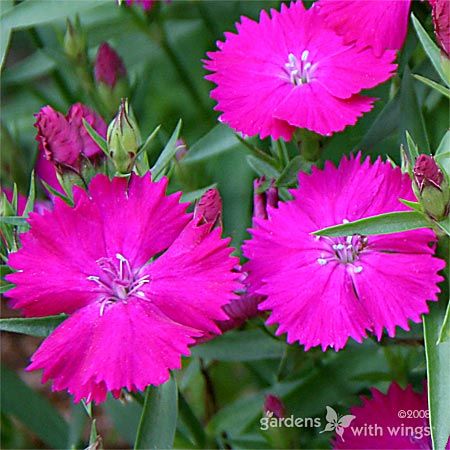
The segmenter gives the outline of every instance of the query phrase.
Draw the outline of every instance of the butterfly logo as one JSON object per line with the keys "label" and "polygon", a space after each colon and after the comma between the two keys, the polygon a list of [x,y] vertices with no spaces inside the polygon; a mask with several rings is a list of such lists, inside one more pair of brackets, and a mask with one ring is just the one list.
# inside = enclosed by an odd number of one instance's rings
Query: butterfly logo
{"label": "butterfly logo", "polygon": [[335,431],[337,435],[339,435],[343,442],[344,442],[343,434],[345,429],[350,426],[351,422],[357,417],[353,415],[346,415],[339,417],[334,409],[328,406],[326,406],[327,413],[326,416],[327,423],[324,429],[320,433],[331,431]]}

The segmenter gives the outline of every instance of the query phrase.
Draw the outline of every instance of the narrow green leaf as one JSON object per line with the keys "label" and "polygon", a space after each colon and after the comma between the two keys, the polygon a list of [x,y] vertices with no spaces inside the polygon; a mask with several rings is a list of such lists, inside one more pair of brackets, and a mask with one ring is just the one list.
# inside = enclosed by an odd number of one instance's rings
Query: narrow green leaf
{"label": "narrow green leaf", "polygon": [[19,216],[7,216],[5,217],[0,217],[0,222],[12,225],[19,226],[25,226],[27,225],[26,218]]}
{"label": "narrow green leaf", "polygon": [[55,189],[43,180],[41,179],[40,181],[48,192],[56,197],[60,198],[61,199],[67,204],[70,206],[74,206],[70,198]]}
{"label": "narrow green leaf", "polygon": [[180,119],[175,129],[165,147],[161,153],[153,167],[151,168],[152,178],[155,181],[157,181],[163,176],[165,168],[167,167],[173,157],[174,157],[177,150],[177,146],[176,143],[178,139],[182,124],[182,120]]}
{"label": "narrow green leaf", "polygon": [[161,128],[161,125],[158,125],[150,135],[149,135],[144,143],[139,150],[137,154],[137,156],[138,156],[143,153],[148,153],[150,147],[153,140],[156,136]]}
{"label": "narrow green leaf", "polygon": [[430,147],[423,117],[422,110],[419,104],[411,73],[408,67],[405,67],[400,88],[400,106],[401,110],[400,119],[400,135],[403,145],[407,145],[406,132],[408,132],[413,138],[415,143],[420,150],[420,153],[430,153]]}
{"label": "narrow green leaf", "polygon": [[448,235],[450,236],[450,216],[447,216],[446,218],[438,222],[435,222],[438,227]]}
{"label": "narrow green leaf", "polygon": [[313,233],[314,235],[323,236],[330,236],[334,237],[345,236],[356,234],[367,235],[378,235],[394,233],[423,228],[430,228],[431,224],[423,214],[415,211],[403,211],[397,212],[387,213],[358,220],[331,227],[328,227]]}
{"label": "narrow green leaf", "polygon": [[53,330],[63,322],[68,316],[61,314],[59,315],[36,318],[20,318],[0,319],[0,330],[5,331],[24,334],[41,337],[46,337],[51,334]]}
{"label": "narrow green leaf", "polygon": [[[438,450],[444,450],[448,439],[450,435],[450,361],[450,342],[443,342],[438,344],[439,335],[444,318],[445,312],[445,303],[442,299],[438,302],[430,304],[430,313],[424,317],[424,330],[425,346],[427,365],[427,379],[430,420],[432,431],[433,449]],[[448,291],[446,296],[448,299]]]}
{"label": "narrow green leaf", "polygon": [[423,209],[421,204],[418,202],[411,201],[399,198],[399,201],[410,208],[420,213],[423,213]]}
{"label": "narrow green leaf", "polygon": [[280,172],[276,169],[270,164],[257,157],[252,155],[247,155],[247,162],[256,173],[260,176],[264,176],[269,179],[276,179],[280,176]]}
{"label": "narrow green leaf", "polygon": [[232,361],[252,361],[264,359],[279,359],[283,354],[285,343],[272,338],[259,329],[254,330],[247,330],[236,332],[230,332],[222,335],[210,341],[192,348],[192,354],[205,360]]}
{"label": "narrow green leaf", "polygon": [[361,141],[356,148],[358,149],[371,149],[383,139],[393,134],[398,129],[400,121],[400,96],[397,95],[387,103],[378,115]]}
{"label": "narrow green leaf", "polygon": [[145,400],[141,417],[134,447],[136,449],[152,449],[159,450],[172,448],[176,430],[178,411],[178,395],[176,383],[172,376],[167,382],[157,387],[149,386],[146,391]]}
{"label": "narrow green leaf", "polygon": [[300,155],[293,158],[284,169],[278,179],[276,183],[277,187],[284,186],[289,186],[296,183],[298,174],[300,170],[307,167],[306,162]]}
{"label": "narrow green leaf", "polygon": [[409,152],[409,156],[411,160],[411,161],[415,161],[416,159],[419,155],[419,151],[417,146],[410,134],[406,129],[405,135],[406,133],[406,139],[407,147]]}
{"label": "narrow green leaf", "polygon": [[2,365],[1,370],[1,381],[0,386],[1,394],[0,398],[2,414],[6,414],[14,416],[27,428],[34,433],[51,448],[59,449],[66,448],[69,429],[68,425],[62,417],[49,401],[29,387],[13,372]]}
{"label": "narrow green leaf", "polygon": [[443,86],[438,83],[434,82],[434,81],[424,77],[417,74],[413,74],[414,78],[415,78],[423,83],[427,85],[435,90],[448,98],[450,98],[450,89]]}
{"label": "narrow green leaf", "polygon": [[30,183],[29,193],[23,215],[27,217],[29,213],[33,210],[35,201],[35,174],[34,169],[31,174]]}
{"label": "narrow green leaf", "polygon": [[239,141],[235,134],[228,126],[221,124],[220,123],[193,145],[189,149],[186,155],[181,162],[188,164],[205,160],[225,152],[236,148],[240,146]]}
{"label": "narrow green leaf", "polygon": [[105,154],[105,155],[109,157],[109,154],[106,140],[83,118],[83,124],[86,130],[90,136],[94,141],[101,149]]}
{"label": "narrow green leaf", "polygon": [[438,344],[445,342],[450,342],[450,298],[447,305],[447,307],[442,326],[439,332]]}
{"label": "narrow green leaf", "polygon": [[194,438],[198,448],[204,448],[205,444],[206,438],[203,426],[197,418],[189,404],[184,397],[180,390],[178,399],[179,405],[179,412],[180,418],[186,426]]}
{"label": "narrow green leaf", "polygon": [[436,160],[447,174],[450,179],[450,130],[448,130],[441,141],[439,146],[435,153]]}
{"label": "narrow green leaf", "polygon": [[441,58],[441,54],[440,50],[434,42],[429,36],[417,18],[412,14],[411,16],[414,27],[421,43],[425,51],[437,72],[446,85],[450,87],[450,81],[448,76],[445,72],[442,66]]}

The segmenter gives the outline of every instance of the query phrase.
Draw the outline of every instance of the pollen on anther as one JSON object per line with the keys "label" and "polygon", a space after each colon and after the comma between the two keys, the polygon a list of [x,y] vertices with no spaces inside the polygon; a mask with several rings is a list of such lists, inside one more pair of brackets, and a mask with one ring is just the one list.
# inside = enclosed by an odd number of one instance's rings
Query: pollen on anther
{"label": "pollen on anther", "polygon": [[361,266],[355,266],[353,270],[355,274],[356,273],[361,273],[363,271],[363,267]]}
{"label": "pollen on anther", "polygon": [[329,262],[324,258],[318,258],[317,260],[318,264],[322,266],[327,264]]}

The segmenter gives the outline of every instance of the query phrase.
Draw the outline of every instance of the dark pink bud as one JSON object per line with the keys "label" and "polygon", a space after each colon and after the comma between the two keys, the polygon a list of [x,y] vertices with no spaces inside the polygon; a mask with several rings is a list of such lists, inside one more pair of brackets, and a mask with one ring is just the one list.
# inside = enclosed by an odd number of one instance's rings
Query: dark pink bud
{"label": "dark pink bud", "polygon": [[111,88],[114,88],[118,80],[126,77],[127,72],[122,60],[115,50],[105,42],[100,45],[98,50],[94,68],[95,78],[97,82],[105,84]]}
{"label": "dark pink bud", "polygon": [[222,202],[219,191],[216,189],[210,189],[205,192],[198,202],[194,210],[194,219],[196,219],[198,224],[205,224],[207,223],[211,225],[211,228],[221,224],[222,206]]}
{"label": "dark pink bud", "polygon": [[[84,118],[98,133],[104,137],[106,136],[106,124],[97,114],[84,105],[77,103],[71,107],[66,116],[49,106],[44,106],[36,116],[35,126],[37,129],[36,139],[39,144],[39,151],[37,164],[41,173],[50,172],[49,167],[45,167],[40,159],[44,158],[52,163],[60,172],[69,169],[79,172],[82,157],[93,158],[102,154],[102,150],[97,145],[91,138],[84,127],[82,120]],[[48,184],[52,184],[55,180],[50,180]]]}
{"label": "dark pink bud", "polygon": [[264,411],[266,415],[274,416],[278,418],[282,418],[285,417],[285,408],[283,403],[279,397],[270,394],[266,396],[264,406]]}
{"label": "dark pink bud", "polygon": [[429,0],[432,7],[432,14],[434,26],[436,37],[442,49],[449,58],[450,54],[450,4],[449,0]]}
{"label": "dark pink bud", "polygon": [[430,155],[420,154],[415,163],[413,171],[415,180],[418,187],[421,192],[423,191],[424,187],[429,186],[433,186],[440,189],[442,183],[444,179],[444,175],[432,156]]}
{"label": "dark pink bud", "polygon": [[278,205],[279,198],[278,195],[278,190],[272,183],[269,187],[265,192],[261,192],[265,182],[265,178],[264,177],[254,180],[254,211],[253,215],[256,218],[268,219],[268,211],[267,207],[270,206],[276,208]]}

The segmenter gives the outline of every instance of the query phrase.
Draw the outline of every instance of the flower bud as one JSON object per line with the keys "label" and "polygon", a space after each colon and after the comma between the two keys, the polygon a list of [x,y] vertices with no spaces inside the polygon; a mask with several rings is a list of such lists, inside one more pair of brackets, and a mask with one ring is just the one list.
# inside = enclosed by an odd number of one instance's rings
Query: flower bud
{"label": "flower bud", "polygon": [[429,0],[432,7],[432,15],[436,38],[443,51],[446,54],[447,58],[450,57],[450,2],[447,0]]}
{"label": "flower bud", "polygon": [[66,33],[64,39],[64,49],[67,56],[71,59],[77,61],[83,60],[86,58],[87,46],[86,36],[82,28],[78,17],[77,17],[74,26],[70,20],[67,20],[67,26]]}
{"label": "flower bud", "polygon": [[107,136],[107,143],[109,153],[118,173],[121,174],[126,174],[130,173],[133,167],[136,156],[141,143],[140,133],[127,100],[122,100],[118,113],[108,127]]}
{"label": "flower bud", "polygon": [[221,226],[222,206],[222,202],[219,191],[216,189],[210,189],[205,192],[196,205],[194,211],[194,219],[196,219],[198,225],[206,224],[210,224],[212,230],[216,226]]}
{"label": "flower bud", "polygon": [[254,180],[254,209],[253,216],[256,218],[268,219],[268,215],[267,206],[270,206],[274,208],[278,207],[278,189],[271,183],[269,187],[265,192],[261,192],[265,183],[265,177]]}
{"label": "flower bud", "polygon": [[441,220],[448,214],[450,198],[450,191],[448,182],[445,175],[432,156],[428,155],[422,154],[417,159],[413,170],[416,196],[422,205],[426,213],[432,218],[436,220]]}
{"label": "flower bud", "polygon": [[264,404],[264,411],[265,415],[276,416],[274,417],[281,418],[285,417],[285,408],[283,403],[280,398],[274,395],[270,394],[266,396]]}
{"label": "flower bud", "polygon": [[94,74],[97,85],[97,89],[99,96],[105,105],[112,114],[115,112],[117,105],[123,97],[128,96],[128,88],[127,71],[121,58],[114,49],[105,42],[100,45],[98,50],[94,66]]}

